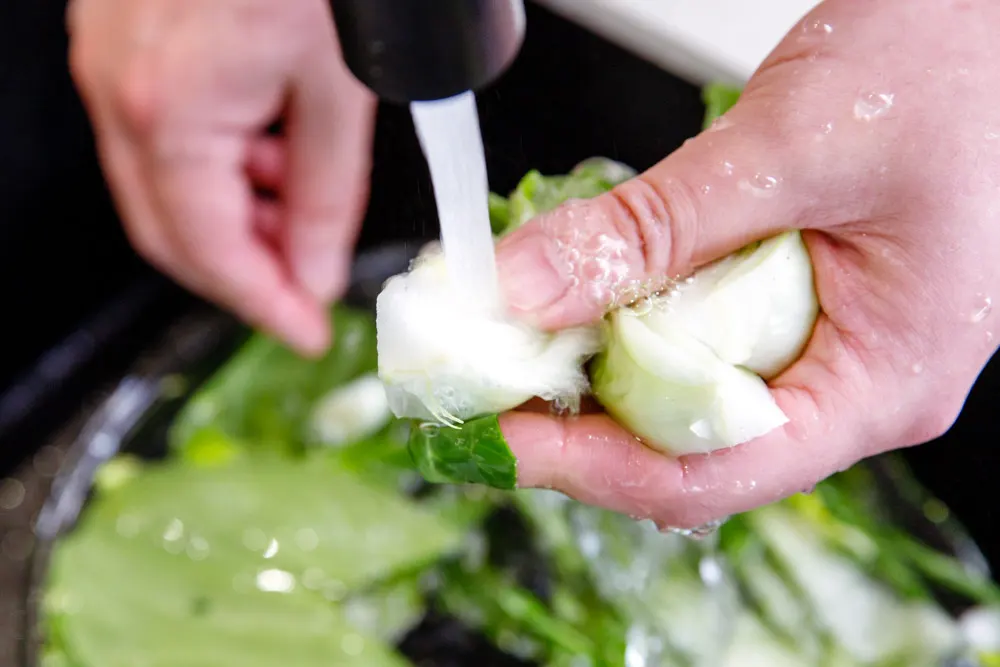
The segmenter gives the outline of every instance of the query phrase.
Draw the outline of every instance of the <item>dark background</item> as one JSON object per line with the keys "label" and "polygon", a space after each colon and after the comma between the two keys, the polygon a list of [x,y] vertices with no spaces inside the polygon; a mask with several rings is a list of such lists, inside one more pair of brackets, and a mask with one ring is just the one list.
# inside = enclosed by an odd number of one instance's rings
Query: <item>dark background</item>
{"label": "dark background", "polygon": [[[0,478],[41,444],[97,385],[113,380],[172,317],[192,305],[195,300],[156,275],[128,249],[96,164],[89,127],[68,75],[62,0],[8,0],[0,5],[0,264],[2,353],[0,357]],[[702,111],[698,90],[534,6],[529,6],[529,37],[519,62],[497,85],[479,96],[492,188],[506,193],[530,167],[557,174],[590,155],[607,155],[643,170],[699,130]],[[1000,373],[995,362],[982,376],[957,424],[947,436],[907,453],[920,477],[958,513],[994,562],[1000,562],[1000,528],[995,526],[999,423],[995,406],[1000,393]],[[379,116],[372,201],[361,242],[364,247],[392,238],[431,237],[437,232],[432,191],[407,112],[399,107],[382,107]]]}

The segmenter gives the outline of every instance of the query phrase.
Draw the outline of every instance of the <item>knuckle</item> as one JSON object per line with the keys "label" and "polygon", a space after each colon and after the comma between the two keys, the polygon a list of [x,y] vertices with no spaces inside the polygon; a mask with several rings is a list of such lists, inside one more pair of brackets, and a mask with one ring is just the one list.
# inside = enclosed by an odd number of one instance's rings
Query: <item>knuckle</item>
{"label": "knuckle", "polygon": [[639,254],[644,274],[647,278],[689,273],[693,268],[693,254],[697,239],[697,213],[695,201],[688,186],[676,178],[655,179],[641,175],[611,190],[610,199],[615,209],[611,218],[621,235]]}
{"label": "knuckle", "polygon": [[149,134],[157,127],[162,117],[163,108],[158,93],[159,86],[153,62],[148,56],[138,56],[125,65],[113,84],[112,103],[122,119],[132,131],[138,134]]}

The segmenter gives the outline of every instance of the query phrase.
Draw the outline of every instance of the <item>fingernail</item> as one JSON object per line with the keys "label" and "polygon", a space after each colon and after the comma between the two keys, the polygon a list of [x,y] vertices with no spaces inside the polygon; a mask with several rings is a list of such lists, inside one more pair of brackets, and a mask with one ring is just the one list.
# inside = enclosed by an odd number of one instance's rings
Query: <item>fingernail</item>
{"label": "fingernail", "polygon": [[571,277],[566,269],[560,270],[555,259],[556,251],[553,241],[543,234],[530,233],[516,238],[498,248],[497,259],[502,288],[509,308],[519,311],[536,312],[550,307],[566,295],[571,285]]}
{"label": "fingernail", "polygon": [[413,422],[408,445],[411,456],[426,481],[437,484],[480,484],[503,490],[511,490],[517,487],[517,460],[511,451],[500,428],[497,415],[492,415],[468,421],[457,428]]}

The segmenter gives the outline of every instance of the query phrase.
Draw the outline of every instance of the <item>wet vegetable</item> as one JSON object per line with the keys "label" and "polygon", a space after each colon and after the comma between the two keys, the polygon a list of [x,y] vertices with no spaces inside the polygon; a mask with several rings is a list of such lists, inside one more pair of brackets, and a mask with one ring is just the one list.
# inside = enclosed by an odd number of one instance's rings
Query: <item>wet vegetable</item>
{"label": "wet vegetable", "polygon": [[[256,334],[191,398],[172,426],[170,451],[163,461],[120,455],[99,472],[95,494],[75,530],[56,543],[44,602],[45,664],[49,667],[215,667],[291,664],[388,666],[478,664],[543,667],[757,667],[937,667],[959,657],[982,667],[998,664],[1000,591],[973,559],[958,560],[945,546],[920,541],[895,521],[882,492],[890,488],[904,489],[910,507],[929,507],[943,534],[960,534],[895,458],[890,477],[876,477],[870,466],[858,466],[821,483],[814,491],[705,529],[699,542],[575,502],[549,490],[496,491],[482,486],[419,485],[420,475],[442,483],[468,480],[505,489],[515,486],[516,465],[491,414],[471,419],[457,429],[419,429],[403,419],[361,419],[364,429],[316,428],[323,414],[356,398],[371,407],[366,383],[376,368],[375,320],[370,313],[339,306],[334,309],[338,346],[319,362],[305,360]],[[723,363],[751,363],[762,375],[784,362],[768,348],[725,345],[717,340],[703,343]],[[960,622],[937,600],[943,590],[967,612]],[[700,340],[695,327],[683,330],[690,340]]]}

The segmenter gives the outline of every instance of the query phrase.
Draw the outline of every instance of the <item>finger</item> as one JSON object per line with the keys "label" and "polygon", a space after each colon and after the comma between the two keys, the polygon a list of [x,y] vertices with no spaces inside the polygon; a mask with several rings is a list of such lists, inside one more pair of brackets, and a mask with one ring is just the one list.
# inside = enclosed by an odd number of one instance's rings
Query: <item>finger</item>
{"label": "finger", "polygon": [[273,250],[280,253],[281,245],[281,221],[283,215],[281,206],[277,201],[258,197],[254,203],[253,218],[253,226],[257,234],[268,243]]}
{"label": "finger", "polygon": [[544,327],[556,329],[597,320],[622,295],[662,288],[664,278],[687,274],[696,267],[733,252],[749,242],[809,223],[808,212],[819,192],[807,166],[813,163],[812,145],[805,151],[769,119],[766,104],[752,99],[737,104],[721,128],[698,136],[648,171],[604,195],[584,202],[573,202],[527,223],[500,242],[497,258],[507,301],[512,310]]}
{"label": "finger", "polygon": [[[367,200],[374,121],[375,101],[372,95],[357,82],[332,50],[329,54],[324,50],[321,57],[312,60],[309,69],[300,73],[294,85],[287,118],[287,178],[283,192],[287,209],[286,250],[290,265],[300,284],[322,301],[329,301],[342,290],[349,276],[350,259]],[[331,21],[329,39],[334,39]]]}
{"label": "finger", "polygon": [[251,142],[247,153],[246,164],[247,174],[253,184],[258,188],[278,192],[284,189],[286,180],[287,160],[287,148],[285,140],[281,137],[269,136],[262,136]]}
{"label": "finger", "polygon": [[226,136],[213,132],[200,137],[190,136],[189,151],[156,155],[152,168],[157,205],[184,256],[172,267],[174,276],[189,287],[231,309],[252,324],[284,340],[305,354],[318,354],[328,345],[329,332],[324,310],[317,301],[301,291],[285,266],[282,257],[254,228],[254,197],[244,172],[243,141],[239,136]]}
{"label": "finger", "polygon": [[839,342],[839,335],[828,320],[822,320],[809,353],[774,384],[774,397],[790,420],[789,424],[747,444],[707,455],[670,458],[645,446],[606,415],[587,415],[567,420],[539,414],[510,413],[501,417],[501,428],[518,460],[519,486],[553,488],[581,501],[635,517],[651,518],[663,525],[689,528],[745,511],[811,488],[822,479],[893,443],[896,435],[874,427],[865,416],[865,406],[874,386]]}

